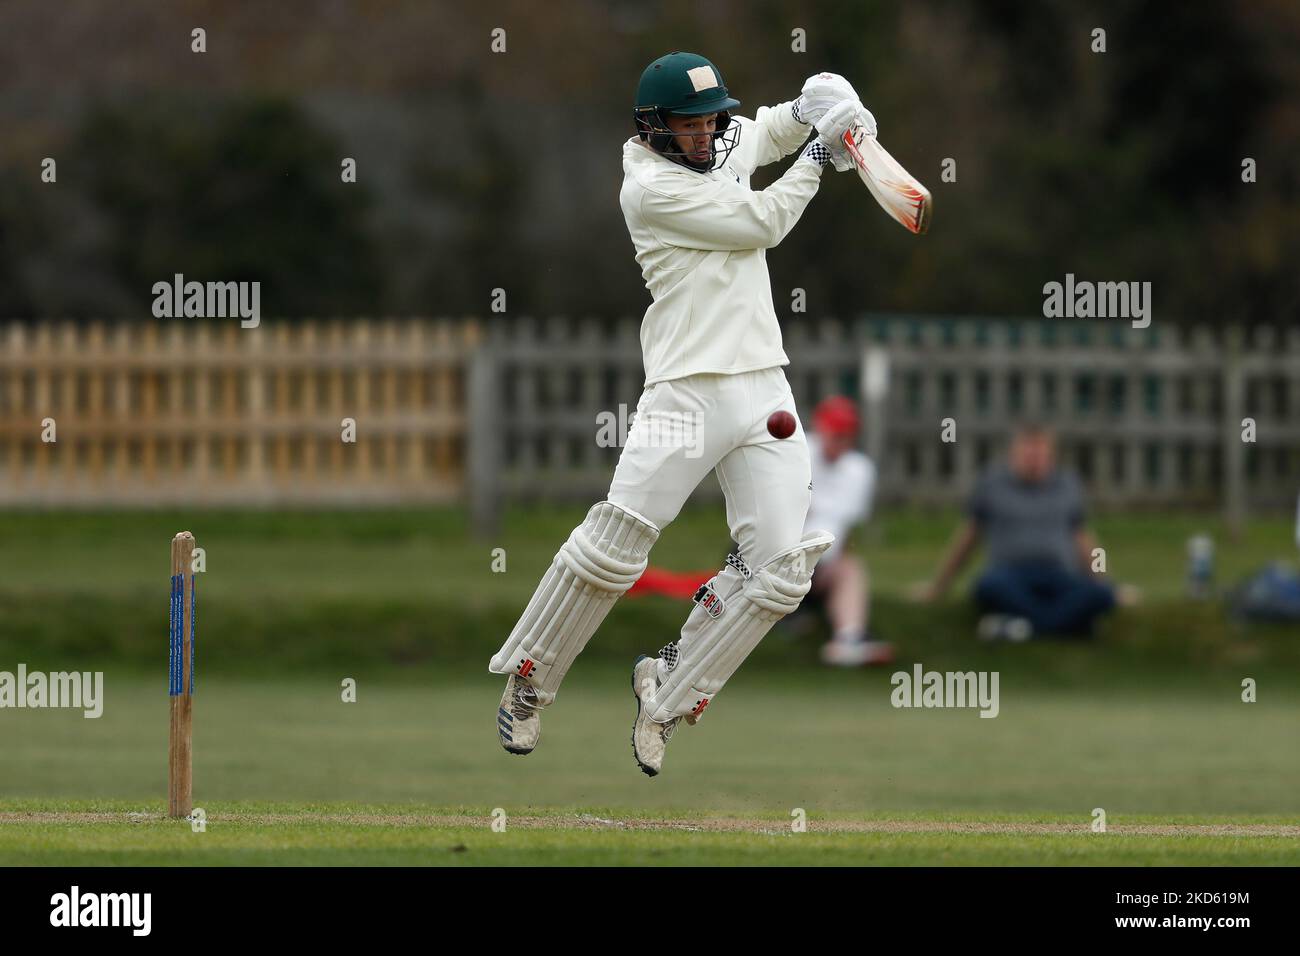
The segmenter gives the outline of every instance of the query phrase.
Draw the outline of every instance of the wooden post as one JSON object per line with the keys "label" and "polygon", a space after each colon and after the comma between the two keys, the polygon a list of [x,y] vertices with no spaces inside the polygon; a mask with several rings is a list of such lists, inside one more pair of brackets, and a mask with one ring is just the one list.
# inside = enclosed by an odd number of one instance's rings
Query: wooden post
{"label": "wooden post", "polygon": [[169,658],[170,730],[169,739],[169,780],[168,815],[172,818],[188,818],[192,809],[192,708],[194,681],[195,592],[193,573],[194,537],[189,531],[183,531],[174,536],[171,548],[171,592]]}

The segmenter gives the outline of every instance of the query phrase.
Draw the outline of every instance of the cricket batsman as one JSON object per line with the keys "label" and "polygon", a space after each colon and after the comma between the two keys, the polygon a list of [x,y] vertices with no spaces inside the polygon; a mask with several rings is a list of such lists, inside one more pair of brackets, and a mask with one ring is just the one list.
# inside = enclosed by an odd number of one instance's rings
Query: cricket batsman
{"label": "cricket batsman", "polygon": [[[718,69],[703,56],[675,51],[652,62],[641,75],[633,117],[637,135],[624,143],[620,202],[647,288],[653,297],[640,329],[646,381],[606,499],[596,504],[559,550],[522,615],[488,669],[508,678],[496,719],[501,743],[510,754],[529,754],[539,742],[542,710],[553,702],[565,674],[617,600],[646,569],[650,549],[706,474],[714,469],[725,497],[727,518],[738,551],[699,592],[678,639],[634,663],[631,684],[638,706],[632,737],[635,760],[648,776],[660,772],[668,741],[683,718],[692,725],[775,622],[795,610],[808,590],[815,563],[835,540],[827,532],[803,532],[811,486],[809,449],[782,366],[787,365],[764,257],[790,232],[817,191],[824,167],[852,168],[841,139],[852,122],[875,124],[846,79],[826,72],[810,78],[794,101],[758,109],[753,120],[741,117]],[[779,180],[761,192],[748,188],[751,172],[798,150],[800,155]],[[794,416],[795,432],[782,440],[768,432],[767,417],[780,409]]]}

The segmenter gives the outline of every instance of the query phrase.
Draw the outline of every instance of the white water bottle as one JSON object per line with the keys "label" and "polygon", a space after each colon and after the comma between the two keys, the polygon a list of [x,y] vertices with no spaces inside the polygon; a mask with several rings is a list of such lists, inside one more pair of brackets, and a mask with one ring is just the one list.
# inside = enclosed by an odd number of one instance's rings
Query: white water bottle
{"label": "white water bottle", "polygon": [[1187,546],[1188,558],[1187,582],[1189,596],[1200,599],[1208,598],[1213,591],[1214,563],[1214,540],[1207,534],[1197,534],[1188,540]]}

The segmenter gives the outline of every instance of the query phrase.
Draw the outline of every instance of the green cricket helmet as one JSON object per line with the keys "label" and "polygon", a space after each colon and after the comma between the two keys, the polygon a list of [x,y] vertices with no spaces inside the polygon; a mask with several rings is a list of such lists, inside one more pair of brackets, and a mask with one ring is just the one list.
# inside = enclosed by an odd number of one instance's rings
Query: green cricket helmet
{"label": "green cricket helmet", "polygon": [[[637,91],[634,119],[639,138],[667,159],[696,171],[704,172],[722,164],[738,142],[741,126],[732,121],[731,111],[741,105],[738,100],[731,98],[719,71],[709,60],[696,54],[674,51],[654,61],[642,73]],[[717,113],[717,122],[709,146],[709,159],[704,162],[693,161],[689,154],[677,147],[674,134],[667,124],[667,116],[698,116]]]}

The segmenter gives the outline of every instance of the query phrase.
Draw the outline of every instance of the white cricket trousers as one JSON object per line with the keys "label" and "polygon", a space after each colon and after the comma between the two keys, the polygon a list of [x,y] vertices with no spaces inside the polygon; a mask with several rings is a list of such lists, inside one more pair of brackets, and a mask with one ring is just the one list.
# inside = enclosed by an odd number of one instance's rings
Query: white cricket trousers
{"label": "white cricket trousers", "polygon": [[[688,497],[710,470],[715,470],[726,501],[727,521],[742,558],[753,569],[773,556],[799,544],[811,498],[811,474],[809,450],[791,390],[780,365],[762,369],[734,374],[701,373],[650,385],[643,391],[608,493],[609,501],[643,516],[662,530],[675,519]],[[768,416],[779,409],[795,416],[796,429],[790,437],[778,440],[767,431]]]}

